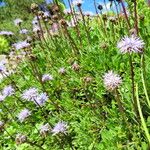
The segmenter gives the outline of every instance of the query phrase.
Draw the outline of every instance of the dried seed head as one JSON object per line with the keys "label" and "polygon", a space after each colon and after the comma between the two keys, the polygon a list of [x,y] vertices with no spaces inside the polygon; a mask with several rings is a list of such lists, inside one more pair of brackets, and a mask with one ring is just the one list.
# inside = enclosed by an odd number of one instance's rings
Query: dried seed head
{"label": "dried seed head", "polygon": [[93,80],[92,77],[86,76],[88,77],[84,77],[83,79],[85,83],[89,83]]}
{"label": "dried seed head", "polygon": [[59,8],[58,5],[54,4],[54,6],[53,4],[51,8],[52,12],[57,13],[55,12],[59,12]]}
{"label": "dried seed head", "polygon": [[44,13],[43,11],[38,11],[38,16],[43,17]]}
{"label": "dried seed head", "polygon": [[106,14],[103,14],[102,17],[104,21],[105,19],[105,22],[108,18]]}
{"label": "dried seed head", "polygon": [[63,19],[62,19],[58,22],[63,26],[67,26],[67,22]]}
{"label": "dried seed head", "polygon": [[105,49],[109,48],[108,47],[108,44],[104,43],[103,42],[100,46],[100,48]]}
{"label": "dried seed head", "polygon": [[19,145],[25,143],[27,141],[27,137],[25,135],[21,134],[17,134],[15,140],[16,144]]}
{"label": "dried seed head", "polygon": [[80,67],[77,63],[78,62],[74,62],[72,66],[72,69],[75,71],[79,71]]}
{"label": "dried seed head", "polygon": [[38,11],[38,5],[36,3],[32,3],[31,5],[31,9],[33,13],[34,12]]}
{"label": "dried seed head", "polygon": [[58,18],[59,18],[57,14],[56,14],[52,16],[53,21],[54,20],[58,20]]}

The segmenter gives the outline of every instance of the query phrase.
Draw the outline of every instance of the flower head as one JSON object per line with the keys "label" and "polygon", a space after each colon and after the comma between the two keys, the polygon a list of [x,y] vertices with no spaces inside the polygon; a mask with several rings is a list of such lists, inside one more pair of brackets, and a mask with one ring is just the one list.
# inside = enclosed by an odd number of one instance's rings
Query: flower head
{"label": "flower head", "polygon": [[66,72],[65,68],[63,67],[61,68],[57,71],[61,74],[65,74]]}
{"label": "flower head", "polygon": [[18,18],[14,20],[14,24],[17,26],[22,24],[20,23],[24,22],[19,18]]}
{"label": "flower head", "polygon": [[47,122],[46,124],[41,126],[40,129],[40,134],[44,136],[46,136],[50,130],[51,128],[49,124]]}
{"label": "flower head", "polygon": [[1,131],[4,127],[4,122],[0,121],[0,129]]}
{"label": "flower head", "polygon": [[18,118],[20,122],[23,122],[27,117],[31,115],[31,111],[29,111],[29,110],[25,108],[26,109],[24,109],[18,114]]}
{"label": "flower head", "polygon": [[84,1],[82,0],[73,0],[72,4],[75,6],[81,6],[82,5]]}
{"label": "flower head", "polygon": [[5,73],[6,72],[6,68],[4,64],[2,63],[0,63],[0,73]]}
{"label": "flower head", "polygon": [[24,91],[22,95],[22,98],[29,101],[33,101],[37,98],[38,94],[38,90],[35,88],[29,88],[29,89]]}
{"label": "flower head", "polygon": [[135,53],[142,52],[143,46],[144,48],[144,44],[143,40],[142,40],[138,37],[137,37],[134,35],[130,36],[132,37],[127,37],[127,36],[123,38],[122,39],[120,42],[119,41],[117,47],[120,49],[121,53]]}
{"label": "flower head", "polygon": [[14,35],[14,33],[10,31],[0,31],[0,35],[6,35],[11,36],[9,35]]}
{"label": "flower head", "polygon": [[104,84],[107,90],[113,91],[114,89],[118,88],[118,87],[122,82],[122,81],[121,77],[117,74],[113,73],[113,71],[109,71],[108,73],[105,73],[103,81],[104,81]]}
{"label": "flower head", "polygon": [[88,16],[93,16],[94,15],[91,11],[87,11],[83,13],[85,14],[83,15]]}
{"label": "flower head", "polygon": [[11,46],[15,47],[16,50],[18,50],[30,47],[30,44],[26,41],[21,41],[17,43],[15,43]]}
{"label": "flower head", "polygon": [[43,94],[38,95],[36,99],[35,98],[35,103],[38,105],[43,106],[48,99],[48,97],[46,93],[41,93]]}
{"label": "flower head", "polygon": [[36,33],[40,31],[40,27],[38,25],[34,25],[33,28],[33,32],[35,32]]}
{"label": "flower head", "polygon": [[42,77],[42,82],[53,80],[53,76],[48,74],[44,74]]}
{"label": "flower head", "polygon": [[27,29],[23,29],[18,32],[21,34],[27,34],[28,32],[28,30]]}
{"label": "flower head", "polygon": [[6,97],[7,96],[1,95],[0,96],[0,102],[4,101],[4,100]]}
{"label": "flower head", "polygon": [[3,90],[2,93],[4,97],[13,95],[15,90],[14,89],[11,85],[6,86]]}
{"label": "flower head", "polygon": [[47,10],[45,13],[44,11],[43,17],[45,18],[49,18],[50,16],[50,14]]}
{"label": "flower head", "polygon": [[67,123],[62,121],[59,121],[54,127],[52,130],[53,135],[60,133],[64,133],[64,135],[67,131],[67,127],[68,129]]}
{"label": "flower head", "polygon": [[18,145],[26,142],[27,138],[25,135],[21,134],[17,134],[15,140],[16,144]]}
{"label": "flower head", "polygon": [[38,25],[38,21],[37,18],[34,18],[32,21],[33,26],[34,25]]}

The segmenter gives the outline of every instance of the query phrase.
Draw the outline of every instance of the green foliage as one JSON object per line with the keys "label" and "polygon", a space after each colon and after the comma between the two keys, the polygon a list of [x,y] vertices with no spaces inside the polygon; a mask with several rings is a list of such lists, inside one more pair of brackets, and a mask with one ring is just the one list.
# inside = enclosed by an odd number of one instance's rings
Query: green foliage
{"label": "green foliage", "polygon": [[7,40],[7,39],[2,36],[0,36],[0,54],[2,54],[6,52],[8,52],[9,48],[9,44]]}
{"label": "green foliage", "polygon": [[[9,65],[9,69],[13,69],[14,73],[6,77],[1,80],[1,92],[6,85],[12,85],[16,92],[11,96],[6,97],[0,104],[0,120],[4,121],[5,126],[0,128],[0,149],[9,150],[39,150],[43,149],[48,150],[58,150],[63,149],[68,150],[72,149],[83,150],[145,150],[149,149],[149,144],[139,118],[135,117],[132,100],[132,88],[131,83],[129,54],[122,55],[118,50],[117,43],[124,35],[129,35],[129,30],[124,16],[117,18],[114,22],[109,19],[116,14],[108,13],[105,21],[102,16],[89,18],[85,16],[86,25],[79,19],[77,26],[64,26],[61,21],[70,21],[71,16],[66,16],[60,12],[57,13],[59,19],[55,20],[51,19],[52,23],[59,23],[59,27],[58,31],[51,33],[49,29],[53,28],[51,22],[44,22],[41,18],[40,22],[44,34],[42,37],[42,32],[33,33],[32,28],[31,21],[34,16],[30,12],[29,6],[33,1],[14,1],[12,4],[10,0],[6,0],[8,5],[4,10],[8,12],[12,11],[10,21],[8,18],[4,19],[1,25],[2,29],[6,28],[15,33],[11,40],[1,36],[0,39],[0,50],[6,50],[10,49],[16,56],[9,55],[8,59]],[[150,63],[149,59],[150,53],[150,43],[149,39],[150,35],[149,18],[150,13],[149,9],[145,3],[141,1],[138,5],[138,10],[139,20],[138,24],[139,30],[139,36],[145,41],[144,56],[144,67],[141,66],[141,54],[133,54],[134,78],[139,87],[138,94],[145,123],[149,131],[150,123],[150,109],[147,103],[141,78],[141,70],[145,68],[144,77],[147,89],[150,88]],[[120,75],[123,81],[118,90],[120,99],[124,107],[126,120],[123,120],[123,117],[119,110],[114,92],[106,90],[104,86],[103,79],[104,74],[110,70],[112,70]],[[39,93],[44,92],[48,95],[48,99],[44,106],[39,107],[34,101],[27,101],[22,98],[23,91],[32,87],[38,88]],[[51,129],[45,137],[39,133],[41,125],[49,123],[52,128],[61,120],[66,122],[68,126],[66,134],[60,134],[52,135]],[[16,50],[10,48],[11,44],[16,42],[25,40],[27,36],[31,36],[30,46],[24,49]],[[19,35],[20,26],[16,27],[13,24],[13,18],[23,18],[23,22],[20,27],[29,29],[29,35]],[[25,108],[31,109],[31,115],[25,119],[21,124],[18,119],[18,113]],[[18,145],[15,138],[18,133],[26,135],[28,140],[24,143]],[[130,15],[129,18],[132,27],[134,26],[133,3],[129,4]],[[53,80],[43,82],[41,78],[43,74],[49,74],[53,76]],[[60,68],[64,68],[65,72],[60,72]],[[63,11],[65,6],[60,3]],[[145,15],[143,20],[142,16],[143,12]],[[150,95],[150,91],[148,89],[148,96]],[[20,10],[15,9],[19,6]],[[79,33],[76,31],[78,26]],[[89,33],[90,40],[87,38]]]}

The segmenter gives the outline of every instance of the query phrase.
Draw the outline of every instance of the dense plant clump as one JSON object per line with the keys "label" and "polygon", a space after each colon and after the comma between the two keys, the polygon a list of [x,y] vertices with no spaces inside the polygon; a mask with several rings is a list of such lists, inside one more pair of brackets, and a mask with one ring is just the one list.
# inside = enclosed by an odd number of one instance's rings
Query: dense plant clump
{"label": "dense plant clump", "polygon": [[68,0],[70,8],[63,10],[63,4],[55,0],[43,10],[40,9],[39,4],[32,3],[30,9],[27,9],[30,14],[28,20],[24,19],[25,15],[14,18],[12,29],[10,28],[0,30],[0,49],[3,56],[0,61],[0,129],[0,149],[9,150],[47,150],[51,149],[58,150],[60,149],[65,150],[119,150],[123,149],[132,150],[137,149],[146,150],[150,149],[150,89],[150,58],[149,60],[150,52],[150,42],[149,38],[150,32],[150,15],[149,6],[144,0],[134,1],[113,0],[109,1],[110,6],[115,6],[114,12],[108,11],[105,1],[103,6],[98,4],[93,0],[96,13],[84,12],[82,7],[86,1],[78,0]]}

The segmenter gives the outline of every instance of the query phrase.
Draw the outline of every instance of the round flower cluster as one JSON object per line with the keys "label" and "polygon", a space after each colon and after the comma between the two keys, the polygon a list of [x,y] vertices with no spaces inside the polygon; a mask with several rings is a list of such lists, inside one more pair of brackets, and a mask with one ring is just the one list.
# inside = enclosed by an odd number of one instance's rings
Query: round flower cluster
{"label": "round flower cluster", "polygon": [[22,95],[22,98],[28,101],[33,101],[36,105],[43,106],[48,99],[48,97],[46,93],[42,93],[40,94],[38,93],[38,89],[34,88],[29,88],[29,89],[24,91]]}
{"label": "round flower cluster", "polygon": [[109,71],[108,73],[105,73],[103,81],[104,81],[104,84],[107,90],[113,91],[115,89],[119,87],[119,86],[122,82],[122,81],[121,77],[117,74],[113,73],[113,71]]}
{"label": "round flower cluster", "polygon": [[63,133],[66,134],[68,126],[66,122],[62,121],[59,121],[54,127],[52,130],[53,135],[55,135],[59,133]]}
{"label": "round flower cluster", "polygon": [[26,109],[20,110],[22,111],[18,114],[18,118],[21,123],[29,116],[31,115],[31,111],[29,111],[29,110],[25,108]]}
{"label": "round flower cluster", "polygon": [[121,53],[137,53],[142,52],[143,48],[144,48],[144,44],[143,40],[142,40],[138,37],[137,37],[134,35],[130,36],[132,37],[127,37],[127,36],[123,38],[122,39],[120,42],[118,42],[117,46],[120,50]]}

